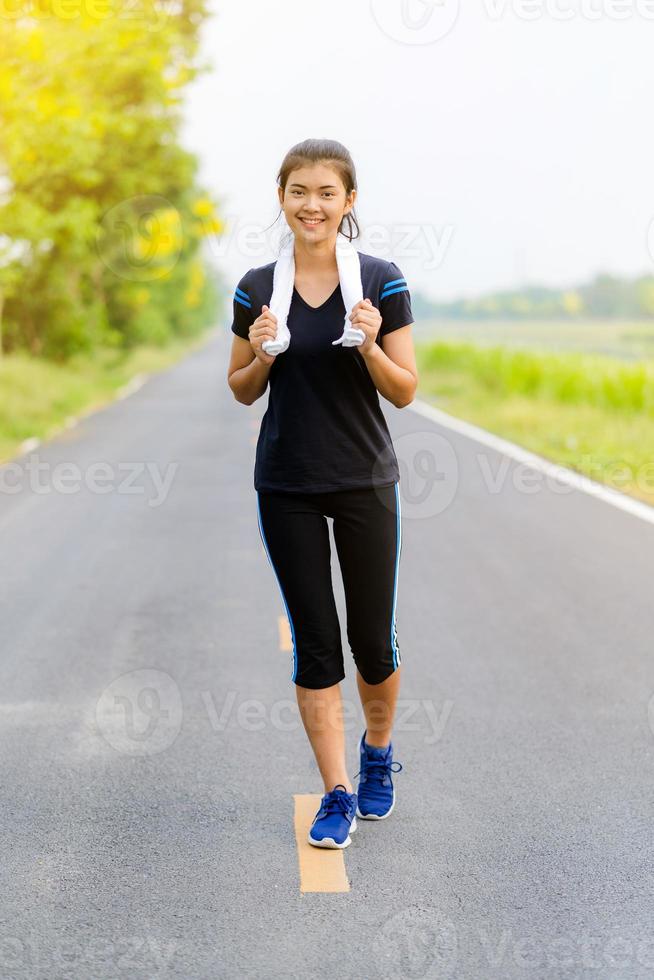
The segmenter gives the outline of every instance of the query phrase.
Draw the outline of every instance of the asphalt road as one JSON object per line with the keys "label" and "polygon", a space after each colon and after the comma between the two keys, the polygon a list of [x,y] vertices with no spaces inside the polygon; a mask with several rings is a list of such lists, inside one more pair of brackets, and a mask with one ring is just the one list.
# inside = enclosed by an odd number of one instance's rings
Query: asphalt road
{"label": "asphalt road", "polygon": [[[235,402],[226,384],[227,331],[175,367],[0,471],[0,701],[1,833],[0,976],[14,980],[185,978],[475,978],[651,978],[654,973],[653,874],[654,657],[653,640],[654,525],[578,490],[525,489],[524,467],[466,436],[382,401],[402,464],[403,531],[397,621],[404,673],[394,737],[397,803],[388,821],[363,822],[343,855],[350,890],[338,893],[301,892],[293,797],[323,790],[295,705],[290,652],[280,647],[281,596],[259,538],[252,476],[254,441],[267,398],[248,408]],[[350,774],[358,770],[356,746],[363,727],[351,659],[346,659]],[[335,585],[346,653],[343,589],[335,563]]]}

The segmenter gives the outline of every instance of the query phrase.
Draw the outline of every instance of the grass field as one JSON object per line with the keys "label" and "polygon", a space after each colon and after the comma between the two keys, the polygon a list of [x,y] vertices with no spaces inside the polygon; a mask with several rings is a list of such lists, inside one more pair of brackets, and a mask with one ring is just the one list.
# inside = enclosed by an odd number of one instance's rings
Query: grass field
{"label": "grass field", "polygon": [[142,346],[126,354],[106,349],[98,350],[91,355],[77,356],[63,367],[22,354],[14,354],[0,358],[0,463],[18,456],[22,442],[33,436],[44,441],[63,429],[67,419],[101,406],[113,400],[119,390],[136,375],[153,373],[172,365],[185,355],[205,343],[207,333],[189,340],[175,340],[164,348]]}
{"label": "grass field", "polygon": [[441,321],[421,320],[413,327],[416,340],[446,340],[452,342],[469,341],[481,346],[509,346],[547,351],[576,351],[582,353],[599,353],[622,359],[638,359],[644,357],[654,357],[654,322],[645,321],[593,320],[543,321],[490,320],[482,321],[445,320]]}
{"label": "grass field", "polygon": [[428,342],[415,339],[419,373],[419,397],[456,416],[476,424],[541,455],[646,502],[654,506],[654,358],[628,359],[571,351],[549,351],[538,345],[529,350],[530,344],[494,345],[462,342],[443,340]]}

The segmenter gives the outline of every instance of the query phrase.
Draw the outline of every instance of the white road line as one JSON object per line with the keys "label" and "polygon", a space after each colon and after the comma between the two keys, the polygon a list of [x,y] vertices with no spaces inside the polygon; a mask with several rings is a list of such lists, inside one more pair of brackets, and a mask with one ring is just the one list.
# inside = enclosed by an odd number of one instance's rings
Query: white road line
{"label": "white road line", "polygon": [[408,407],[417,414],[434,421],[443,426],[491,448],[567,484],[654,525],[654,507],[594,480],[590,477],[540,456],[508,440],[502,438],[482,428],[451,415],[419,399],[415,399]]}

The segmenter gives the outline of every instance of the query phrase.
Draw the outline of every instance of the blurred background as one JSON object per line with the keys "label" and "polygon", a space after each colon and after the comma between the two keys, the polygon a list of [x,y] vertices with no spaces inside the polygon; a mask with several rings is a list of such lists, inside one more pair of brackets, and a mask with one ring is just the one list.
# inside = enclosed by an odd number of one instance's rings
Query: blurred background
{"label": "blurred background", "polygon": [[165,368],[218,333],[229,335],[233,287],[247,269],[274,260],[284,224],[279,215],[275,178],[286,150],[307,137],[337,138],[352,153],[358,176],[359,250],[394,259],[410,284],[420,379],[418,397],[647,503],[654,504],[654,140],[648,118],[654,69],[651,53],[654,7],[645,0],[485,0],[466,9],[451,0],[313,4],[187,0],[176,2],[71,0],[64,10],[46,1],[4,3],[0,37],[0,462],[64,428],[76,414],[110,400],[138,377]]}

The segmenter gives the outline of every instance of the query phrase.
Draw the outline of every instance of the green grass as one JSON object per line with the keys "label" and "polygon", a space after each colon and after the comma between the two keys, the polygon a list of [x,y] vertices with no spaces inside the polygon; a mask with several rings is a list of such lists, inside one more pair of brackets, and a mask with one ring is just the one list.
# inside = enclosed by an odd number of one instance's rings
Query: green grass
{"label": "green grass", "polygon": [[64,365],[59,365],[20,353],[5,356],[0,359],[0,462],[5,462],[19,454],[21,442],[31,437],[46,440],[64,428],[68,417],[80,415],[111,402],[119,389],[137,375],[155,373],[168,367],[205,343],[209,336],[205,333],[198,337],[172,341],[164,347],[141,346],[127,353],[102,348],[89,355],[78,355]]}
{"label": "green grass", "polygon": [[630,362],[593,354],[540,352],[502,347],[480,347],[467,343],[416,343],[419,377],[419,396],[451,414],[478,425],[543,456],[654,505],[654,360]]}
{"label": "green grass", "polygon": [[654,320],[629,321],[623,320],[574,319],[569,321],[531,320],[434,320],[422,319],[415,324],[414,335],[417,340],[443,340],[451,343],[470,342],[479,346],[496,345],[535,349],[545,352],[562,351],[593,352],[617,358],[630,360],[654,356]]}

